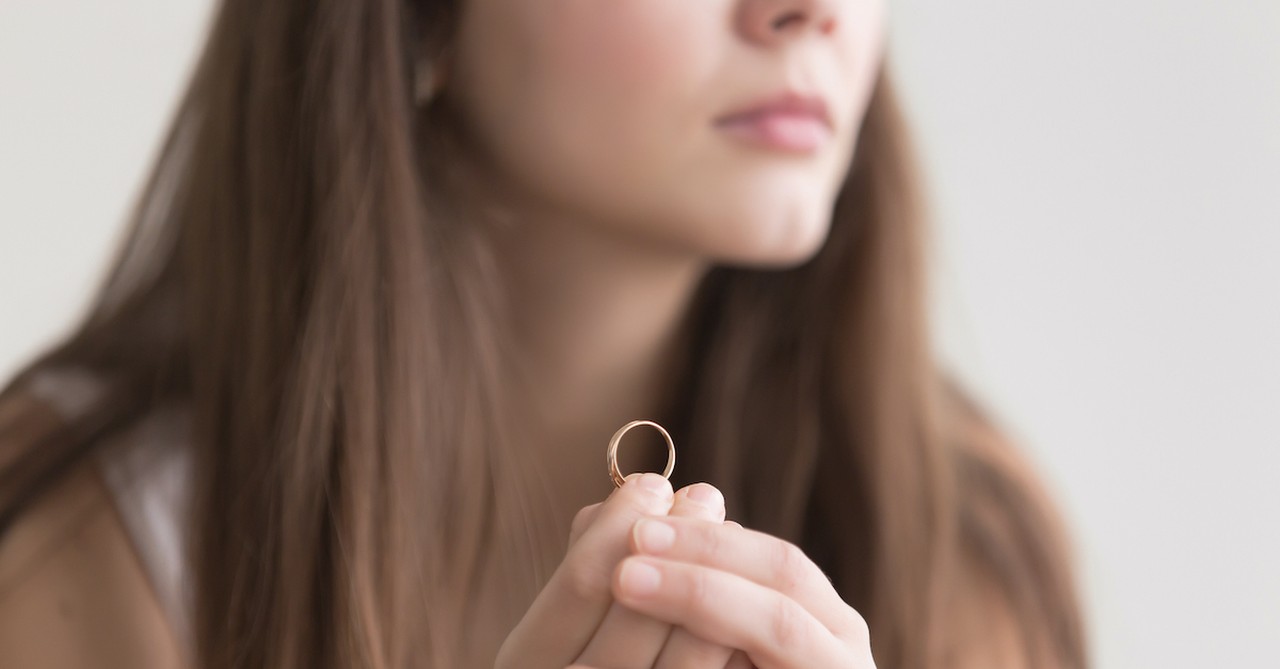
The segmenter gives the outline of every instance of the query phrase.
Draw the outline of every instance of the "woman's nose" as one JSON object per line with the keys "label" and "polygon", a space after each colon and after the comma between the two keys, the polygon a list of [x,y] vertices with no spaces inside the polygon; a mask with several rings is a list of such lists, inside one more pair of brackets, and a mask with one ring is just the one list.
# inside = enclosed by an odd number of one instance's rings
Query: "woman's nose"
{"label": "woman's nose", "polygon": [[765,46],[773,46],[779,43],[799,38],[811,32],[827,35],[837,29],[836,0],[741,0],[738,18],[739,30],[748,41]]}

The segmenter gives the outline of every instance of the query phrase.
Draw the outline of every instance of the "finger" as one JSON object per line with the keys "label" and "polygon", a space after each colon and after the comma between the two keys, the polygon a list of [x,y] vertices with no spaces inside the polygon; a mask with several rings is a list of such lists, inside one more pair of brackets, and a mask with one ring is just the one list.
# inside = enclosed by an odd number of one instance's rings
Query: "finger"
{"label": "finger", "polygon": [[[686,516],[696,516],[700,514],[685,512],[675,510],[688,505],[691,490],[695,488],[701,489],[693,496],[695,501],[712,508],[719,506],[722,519],[724,514],[723,510],[724,502],[722,493],[709,484],[703,483],[697,483],[685,487],[675,493],[675,501],[671,515]],[[572,520],[569,544],[572,545],[586,528],[593,522],[603,502],[599,502],[580,509]]]}
{"label": "finger", "polygon": [[572,521],[570,531],[569,546],[573,545],[585,530],[588,527],[592,524],[604,502],[600,502],[581,508],[575,515]]}
{"label": "finger", "polygon": [[744,652],[737,650],[723,669],[757,669]]}
{"label": "finger", "polygon": [[707,483],[695,483],[684,487],[675,493],[675,498],[669,515],[676,517],[696,518],[720,523],[725,520],[725,503],[723,495],[717,488]]}
{"label": "finger", "polygon": [[[654,664],[654,669],[724,669],[734,654],[734,649],[702,639],[682,627],[674,627]],[[696,483],[677,490],[670,517],[697,518],[714,523],[724,522],[725,513],[724,496],[718,489],[708,483]]]}
{"label": "finger", "polygon": [[635,552],[696,564],[732,573],[791,598],[805,608],[838,637],[847,640],[857,640],[866,635],[866,624],[860,615],[844,601],[828,577],[794,544],[761,532],[720,524],[699,523],[677,518],[649,518],[638,521],[632,535],[632,546]]}
{"label": "finger", "polygon": [[597,511],[594,519],[567,551],[566,556],[520,621],[508,636],[499,651],[498,666],[567,666],[581,653],[613,601],[610,585],[612,573],[620,560],[630,552],[629,533],[636,519],[646,515],[664,515],[669,511],[674,495],[669,482],[657,473],[629,477],[623,486],[614,490]]}
{"label": "finger", "polygon": [[611,669],[650,669],[672,633],[672,626],[667,622],[654,619],[615,602],[610,607],[603,621],[576,662],[594,666],[607,666]]}
{"label": "finger", "polygon": [[[694,509],[715,509],[722,520],[724,515],[724,500],[721,491],[706,483],[697,483],[685,487],[675,493],[675,501],[669,515],[688,517],[703,517]],[[571,525],[569,545],[575,543],[582,533],[594,520],[603,502],[599,502],[582,508],[576,514]],[[731,520],[724,520],[725,523],[741,528],[741,524]],[[710,513],[705,516],[710,520],[717,513]],[[699,491],[694,495],[694,489]]]}
{"label": "finger", "polygon": [[682,627],[671,627],[671,632],[653,665],[653,669],[724,669],[735,651],[731,648],[700,638]]}
{"label": "finger", "polygon": [[795,600],[735,574],[699,565],[650,557],[632,556],[621,562],[613,580],[615,595],[627,606],[675,625],[684,626],[698,636],[721,645],[741,649],[760,669],[796,669],[801,667],[836,666],[854,669],[872,669],[868,643],[845,644]]}
{"label": "finger", "polygon": [[[609,666],[614,669],[650,669],[671,642],[672,628],[668,623],[651,618],[615,602],[610,607],[599,627],[576,661],[590,665]],[[687,486],[676,492],[668,515],[686,518],[696,522],[721,522],[724,516],[723,494],[709,484],[702,483]],[[710,656],[719,647],[694,638],[685,639],[686,633],[676,637],[682,646],[708,645],[707,649],[698,648],[694,651]],[[722,649],[723,657],[715,667],[721,669],[733,651]]]}

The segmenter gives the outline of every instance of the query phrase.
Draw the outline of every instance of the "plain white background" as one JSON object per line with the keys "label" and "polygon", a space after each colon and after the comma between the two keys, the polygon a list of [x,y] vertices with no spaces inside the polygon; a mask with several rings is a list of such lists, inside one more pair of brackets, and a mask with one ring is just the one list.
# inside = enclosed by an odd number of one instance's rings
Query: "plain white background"
{"label": "plain white background", "polygon": [[[935,310],[940,352],[975,384],[1032,453],[1075,530],[1097,667],[1131,667],[1280,666],[1280,226],[1280,3],[1263,0],[1080,0],[1070,3],[1028,3],[1011,0],[892,0],[892,57],[922,154],[936,216]],[[102,270],[203,36],[209,0],[66,1],[4,0],[0,10],[0,378],[70,325]]]}

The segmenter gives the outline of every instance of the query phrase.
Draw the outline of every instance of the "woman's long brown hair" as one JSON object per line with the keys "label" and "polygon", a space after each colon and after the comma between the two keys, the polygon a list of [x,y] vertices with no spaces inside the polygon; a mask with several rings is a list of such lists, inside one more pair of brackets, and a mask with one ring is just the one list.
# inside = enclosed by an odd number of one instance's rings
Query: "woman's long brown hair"
{"label": "woman's long brown hair", "polygon": [[[71,335],[17,373],[0,395],[0,409],[26,395],[30,381],[45,370],[74,369],[92,373],[105,390],[82,412],[35,436],[20,412],[0,424],[0,444],[18,445],[0,473],[0,532],[104,441],[167,402],[190,407],[195,480],[192,532],[195,655],[200,667],[453,667],[478,556],[487,551],[534,552],[523,522],[521,480],[509,463],[520,454],[497,429],[513,401],[500,393],[510,347],[502,339],[503,294],[479,227],[445,207],[451,145],[448,111],[415,106],[411,73],[415,59],[447,48],[458,0],[224,1],[157,163],[132,215],[129,233],[89,312]],[[688,352],[664,419],[682,448],[681,481],[711,480],[726,492],[732,518],[801,544],[870,623],[878,665],[884,668],[948,667],[958,653],[960,621],[982,613],[961,594],[987,582],[1009,612],[1030,666],[1084,667],[1087,656],[1071,570],[1071,551],[1053,508],[995,427],[931,356],[925,312],[925,218],[909,144],[888,78],[880,75],[826,244],[809,262],[782,270],[717,267],[703,280],[688,318]],[[545,570],[530,575],[531,597]]]}

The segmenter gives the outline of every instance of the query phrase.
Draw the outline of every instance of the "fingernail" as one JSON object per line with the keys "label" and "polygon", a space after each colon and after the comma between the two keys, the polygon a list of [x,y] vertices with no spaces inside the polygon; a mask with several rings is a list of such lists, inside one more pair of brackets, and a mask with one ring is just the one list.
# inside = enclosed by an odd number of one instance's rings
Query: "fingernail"
{"label": "fingernail", "polygon": [[658,553],[668,550],[675,542],[675,530],[669,525],[661,521],[645,519],[640,521],[636,524],[637,542],[641,550],[648,553]]}
{"label": "fingernail", "polygon": [[621,581],[624,589],[634,595],[647,595],[656,591],[660,585],[661,577],[659,571],[654,567],[638,560],[628,560],[622,568]]}
{"label": "fingernail", "polygon": [[723,495],[716,487],[704,483],[691,486],[687,494],[689,498],[700,503],[710,506],[723,505]]}
{"label": "fingernail", "polygon": [[669,497],[673,495],[673,491],[669,482],[665,477],[655,473],[642,473],[637,480],[637,485],[647,490]]}

